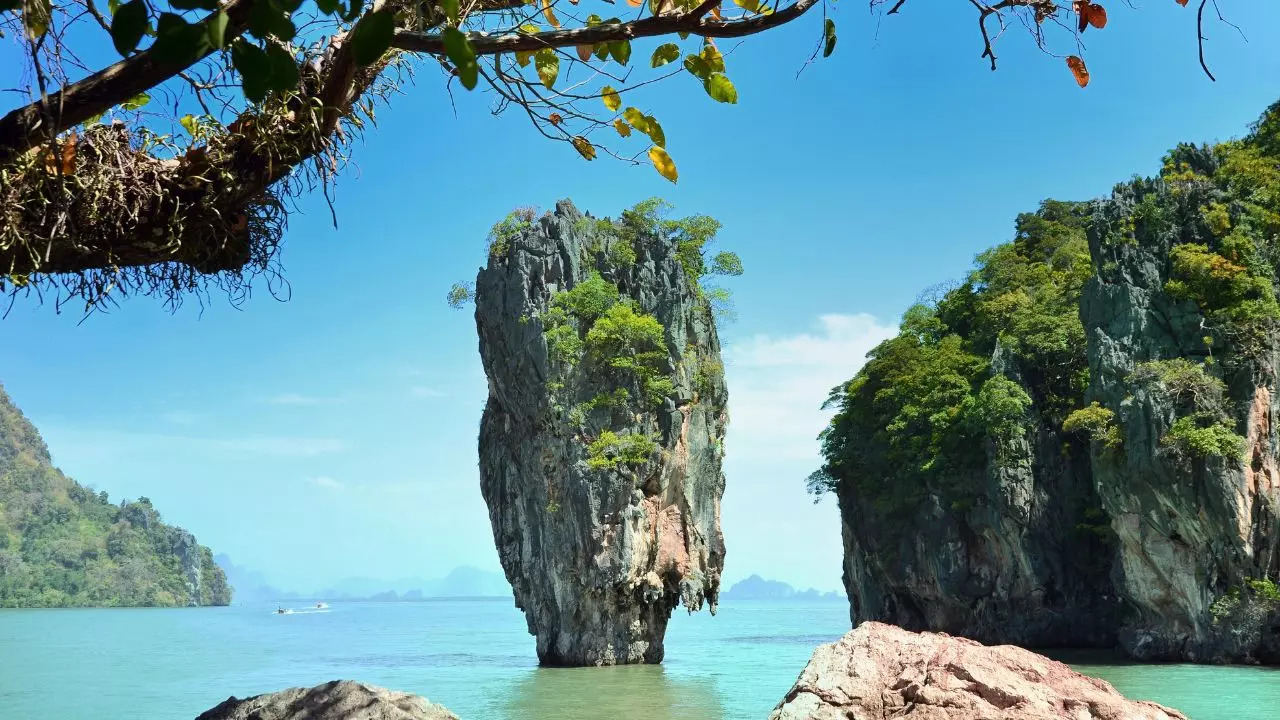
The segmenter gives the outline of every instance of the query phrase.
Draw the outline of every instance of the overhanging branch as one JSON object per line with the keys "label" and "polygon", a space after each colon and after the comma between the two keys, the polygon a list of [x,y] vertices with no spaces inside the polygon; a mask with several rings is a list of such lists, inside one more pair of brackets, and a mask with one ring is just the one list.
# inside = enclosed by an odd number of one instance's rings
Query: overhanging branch
{"label": "overhanging branch", "polygon": [[[482,33],[468,33],[468,38],[477,55],[488,55],[611,42],[685,32],[703,37],[726,38],[747,36],[779,26],[796,19],[817,4],[819,0],[799,0],[791,6],[770,14],[735,20],[716,20],[704,16],[715,3],[704,3],[690,12],[674,15],[660,15],[629,22],[528,34],[489,35]],[[400,29],[394,36],[392,46],[403,50],[441,55],[445,54],[443,36]]]}
{"label": "overhanging branch", "polygon": [[[162,62],[155,60],[152,50],[148,49],[124,59],[50,95],[47,102],[40,100],[13,110],[0,119],[0,161],[10,158],[55,137],[60,133],[172,78],[213,52],[212,48],[189,62]],[[238,37],[246,30],[253,0],[231,0],[220,9],[228,15],[228,23],[224,35],[226,43]]]}

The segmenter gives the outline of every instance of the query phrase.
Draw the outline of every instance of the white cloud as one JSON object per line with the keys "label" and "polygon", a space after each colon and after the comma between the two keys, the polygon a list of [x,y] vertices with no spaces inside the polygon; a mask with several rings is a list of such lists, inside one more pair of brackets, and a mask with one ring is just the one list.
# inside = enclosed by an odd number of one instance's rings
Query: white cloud
{"label": "white cloud", "polygon": [[726,443],[729,457],[734,460],[810,460],[813,468],[818,466],[819,457],[817,436],[826,425],[832,413],[819,409],[832,388],[852,377],[863,365],[866,353],[884,340],[896,334],[896,327],[883,323],[869,313],[821,315],[814,331],[790,335],[757,335],[727,347],[724,353],[729,391],[730,424]]}
{"label": "white cloud", "polygon": [[328,476],[317,476],[306,478],[307,482],[318,487],[330,490],[341,490],[345,488],[344,484]]}

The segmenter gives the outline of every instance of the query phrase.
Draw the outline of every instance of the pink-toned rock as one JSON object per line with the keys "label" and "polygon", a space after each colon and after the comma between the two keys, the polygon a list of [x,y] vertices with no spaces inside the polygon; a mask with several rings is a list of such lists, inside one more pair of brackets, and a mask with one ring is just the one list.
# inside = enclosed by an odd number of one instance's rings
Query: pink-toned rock
{"label": "pink-toned rock", "polygon": [[819,646],[789,693],[770,715],[770,720],[879,720],[902,717],[914,720],[1188,720],[1182,713],[1151,702],[1128,700],[1105,681],[1077,673],[1064,664],[1015,646],[985,646],[972,640],[941,634],[912,632],[879,622],[865,622],[835,643]]}

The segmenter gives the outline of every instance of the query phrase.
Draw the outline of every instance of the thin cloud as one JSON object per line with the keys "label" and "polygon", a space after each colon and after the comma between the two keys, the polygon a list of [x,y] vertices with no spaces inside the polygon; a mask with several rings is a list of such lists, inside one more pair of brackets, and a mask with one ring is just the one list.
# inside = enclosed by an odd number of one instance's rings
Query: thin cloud
{"label": "thin cloud", "polygon": [[317,487],[329,490],[341,490],[345,489],[345,485],[331,477],[327,476],[315,476],[306,478],[307,482]]}
{"label": "thin cloud", "polygon": [[431,387],[421,386],[415,386],[410,389],[410,394],[412,397],[425,399],[430,398],[444,397],[446,393]]}
{"label": "thin cloud", "polygon": [[145,456],[163,453],[177,453],[187,457],[220,456],[231,454],[297,458],[318,456],[341,453],[349,448],[341,439],[322,437],[261,435],[216,437],[63,426],[50,423],[43,426],[44,434],[52,447],[84,457],[91,457],[101,462],[109,462],[131,456]]}
{"label": "thin cloud", "polygon": [[730,422],[726,444],[731,461],[754,460],[809,460],[817,467],[819,456],[818,435],[829,420],[831,413],[820,408],[832,388],[853,377],[865,362],[865,355],[882,341],[896,334],[897,328],[865,313],[853,314],[828,314],[820,316],[813,331],[790,335],[757,335],[727,347],[725,353]]}

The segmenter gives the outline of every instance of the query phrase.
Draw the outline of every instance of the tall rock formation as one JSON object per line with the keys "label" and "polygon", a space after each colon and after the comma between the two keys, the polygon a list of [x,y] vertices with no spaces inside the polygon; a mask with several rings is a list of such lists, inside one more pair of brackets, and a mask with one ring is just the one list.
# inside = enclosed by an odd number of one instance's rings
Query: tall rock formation
{"label": "tall rock formation", "polygon": [[1018,217],[1016,240],[983,254],[968,281],[907,312],[900,335],[875,349],[858,375],[831,396],[839,411],[823,438],[826,465],[809,483],[814,491],[836,490],[841,508],[852,621],[884,620],[908,627],[1031,646],[1120,644],[1132,657],[1163,660],[1280,662],[1280,446],[1277,372],[1280,358],[1280,117],[1279,104],[1267,112],[1248,138],[1210,147],[1180,146],[1169,153],[1159,177],[1119,184],[1109,198],[1088,203],[1045,202],[1039,212]]}
{"label": "tall rock formation", "polygon": [[591,219],[565,200],[550,215],[517,212],[493,228],[488,266],[477,275],[475,315],[489,391],[479,436],[481,483],[502,565],[545,665],[603,665],[662,661],[664,632],[672,609],[681,603],[692,613],[708,603],[714,613],[725,552],[718,514],[725,481],[721,469],[727,398],[710,295],[698,282],[705,273],[734,265],[702,254],[718,225],[708,218],[661,221],[654,203],[641,204],[617,221]]}

